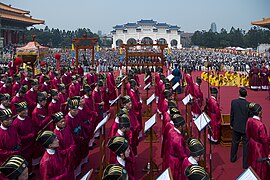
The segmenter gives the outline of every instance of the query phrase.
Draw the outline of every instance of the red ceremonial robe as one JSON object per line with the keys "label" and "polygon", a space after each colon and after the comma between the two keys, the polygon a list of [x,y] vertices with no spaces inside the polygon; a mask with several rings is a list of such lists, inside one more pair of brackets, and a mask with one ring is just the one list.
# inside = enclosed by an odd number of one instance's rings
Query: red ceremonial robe
{"label": "red ceremonial robe", "polygon": [[168,134],[168,144],[167,148],[168,152],[168,163],[172,173],[173,177],[173,179],[177,179],[175,180],[181,179],[182,171],[182,163],[185,157],[189,156],[189,150],[187,146],[184,138],[180,131],[175,128],[174,128],[170,130]]}
{"label": "red ceremonial robe", "polygon": [[192,165],[198,165],[197,161],[191,156],[189,157],[185,157],[182,164],[182,180],[188,180],[188,178],[189,177],[185,176],[184,172],[186,169],[188,167]]}
{"label": "red ceremonial robe", "polygon": [[25,95],[25,99],[27,103],[29,116],[32,116],[32,113],[35,108],[37,104],[37,98],[38,94],[37,96],[37,91],[34,91],[32,87],[31,89],[27,91]]}
{"label": "red ceremonial robe", "polygon": [[112,164],[116,164],[120,165],[125,168],[128,174],[129,180],[133,180],[137,179],[135,177],[135,171],[134,167],[135,163],[135,159],[133,154],[131,150],[130,152],[130,156],[125,158],[125,160],[123,160],[119,157],[117,156],[115,163]]}
{"label": "red ceremonial robe", "polygon": [[11,94],[12,97],[16,95],[21,87],[23,85],[19,84],[21,83],[15,82],[12,87],[12,96]]}
{"label": "red ceremonial robe", "polygon": [[107,82],[107,87],[109,91],[108,90],[109,94],[109,100],[112,100],[116,99],[117,96],[115,88],[116,88],[116,85],[113,73],[108,73]]}
{"label": "red ceremonial robe", "polygon": [[212,131],[213,134],[211,136],[209,131],[208,133],[208,138],[212,139],[210,140],[216,142],[220,139],[220,135],[221,119],[221,114],[219,105],[215,97],[211,96],[208,100],[207,106],[208,110],[208,116],[209,116],[211,120],[210,124]]}
{"label": "red ceremonial robe", "polygon": [[262,89],[266,90],[267,88],[268,90],[269,82],[268,78],[269,76],[269,71],[266,67],[262,67],[260,70],[260,76]]}
{"label": "red ceremonial robe", "polygon": [[193,88],[194,93],[193,91],[194,95],[193,93],[194,102],[191,106],[191,111],[193,114],[193,116],[199,116],[201,114],[201,110],[203,99],[203,94],[198,84],[196,82],[193,87],[194,89]]}
{"label": "red ceremonial robe", "polygon": [[61,80],[62,78],[62,83],[65,84],[66,88],[68,88],[69,83],[70,85],[71,80],[70,76],[68,74],[64,74],[63,76],[62,74]]}
{"label": "red ceremonial robe", "polygon": [[6,84],[4,84],[0,89],[0,94],[3,94],[8,93],[11,97],[12,93],[12,87],[11,86],[7,87],[6,88]]}
{"label": "red ceremonial robe", "polygon": [[70,98],[75,96],[79,96],[80,91],[80,87],[73,83],[71,83],[71,85],[69,87],[68,93]]}
{"label": "red ceremonial robe", "polygon": [[163,170],[164,170],[169,167],[169,159],[168,148],[169,144],[168,135],[170,131],[170,130],[174,128],[174,125],[172,121],[168,121],[170,122],[166,124],[164,130],[162,143],[161,156],[163,159]]}
{"label": "red ceremonial robe", "polygon": [[194,86],[193,88],[194,84],[192,78],[193,77],[189,74],[186,74],[186,81],[187,85],[185,91],[185,96],[188,96],[186,95],[191,94],[193,97],[194,93]]}
{"label": "red ceremonial robe", "polygon": [[54,79],[52,81],[52,87],[53,89],[57,89],[58,91],[58,86],[61,82],[61,80],[56,78],[55,76]]}
{"label": "red ceremonial robe", "polygon": [[141,128],[142,126],[142,113],[141,115],[142,103],[141,104],[140,99],[138,95],[138,90],[135,92],[132,88],[130,92],[130,96],[132,103],[132,110],[134,114],[135,114],[140,125]]}
{"label": "red ceremonial robe", "polygon": [[20,84],[24,85],[27,85],[28,89],[32,88],[31,87],[31,80],[30,82],[29,77],[24,77],[26,78],[22,78],[22,83]]}
{"label": "red ceremonial robe", "polygon": [[20,97],[18,93],[12,98],[10,105],[11,110],[13,114],[14,115],[18,114],[17,113],[16,109],[15,104],[20,102],[25,101],[24,97]]}
{"label": "red ceremonial robe", "polygon": [[160,94],[157,84],[159,83],[160,79],[160,75],[161,74],[157,73],[155,75],[155,86],[156,84],[155,89],[155,96],[158,96],[158,98]]}
{"label": "red ceremonial robe", "polygon": [[1,124],[0,131],[0,164],[2,164],[12,155],[19,155],[20,153],[21,148],[18,147],[22,144],[21,143],[19,137],[19,136],[15,127],[11,126],[8,128],[4,128]]}
{"label": "red ceremonial robe", "polygon": [[48,92],[46,93],[50,94],[51,86],[45,82],[41,85],[41,86],[39,90],[39,91],[43,92],[42,91]]}
{"label": "red ceremonial robe", "polygon": [[73,138],[73,136],[69,128],[67,128],[59,129],[56,125],[56,127],[54,130],[54,132],[59,141],[59,145],[58,150],[62,152],[63,151],[67,151],[67,158],[64,159],[65,163],[65,167],[68,167],[68,170],[73,170],[76,168],[74,163],[78,157],[79,155],[78,149]]}
{"label": "red ceremonial robe", "polygon": [[104,102],[104,107],[103,111],[104,113],[110,110],[110,106],[109,99],[110,101],[109,92],[106,86],[103,86],[101,89],[102,98]]}
{"label": "red ceremonial robe", "polygon": [[40,162],[40,171],[41,179],[44,180],[60,180],[75,179],[74,172],[75,171],[68,171],[68,168],[65,166],[63,166],[65,161],[64,159],[68,157],[63,157],[58,150],[53,151],[51,150],[46,150]]}
{"label": "red ceremonial robe", "polygon": [[253,118],[249,118],[246,125],[246,135],[249,140],[248,143],[248,165],[252,167],[257,174],[262,180],[266,180],[269,179],[267,172],[267,170],[268,166],[266,161],[264,162],[257,162],[258,157],[259,158],[267,158],[269,153],[269,136],[268,138],[266,127],[258,116],[253,116]]}
{"label": "red ceremonial robe", "polygon": [[65,116],[68,112],[67,103],[68,94],[67,93],[63,94],[60,92],[58,95],[58,100],[60,104],[60,111],[64,113]]}
{"label": "red ceremonial robe", "polygon": [[94,126],[96,127],[96,125],[102,120],[103,114],[101,113],[105,112],[103,110],[104,107],[99,105],[99,102],[100,104],[103,100],[102,99],[102,94],[100,90],[97,90],[97,88],[95,88],[92,93],[92,95],[93,101],[95,105],[95,109],[98,114],[98,117],[97,115],[96,121]]}

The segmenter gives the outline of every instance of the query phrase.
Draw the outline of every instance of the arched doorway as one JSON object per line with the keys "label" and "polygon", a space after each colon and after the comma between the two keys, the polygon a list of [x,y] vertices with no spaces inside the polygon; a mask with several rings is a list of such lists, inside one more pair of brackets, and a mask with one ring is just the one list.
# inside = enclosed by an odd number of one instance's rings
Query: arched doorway
{"label": "arched doorway", "polygon": [[174,39],[172,40],[171,41],[171,47],[177,47],[178,41]]}
{"label": "arched doorway", "polygon": [[158,38],[158,43],[161,44],[167,44],[167,43],[166,39],[162,38],[160,38],[159,40]]}
{"label": "arched doorway", "polygon": [[131,38],[127,40],[127,44],[136,44],[137,43],[135,39],[133,38]]}
{"label": "arched doorway", "polygon": [[116,42],[116,47],[120,47],[123,43],[124,42],[120,39],[119,38]]}
{"label": "arched doorway", "polygon": [[141,40],[141,44],[153,44],[153,40],[149,37],[145,37]]}

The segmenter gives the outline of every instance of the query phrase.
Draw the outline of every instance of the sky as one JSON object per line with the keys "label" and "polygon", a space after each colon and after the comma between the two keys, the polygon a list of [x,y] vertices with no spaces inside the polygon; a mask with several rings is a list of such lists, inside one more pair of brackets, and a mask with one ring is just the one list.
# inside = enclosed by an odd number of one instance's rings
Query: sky
{"label": "sky", "polygon": [[261,20],[264,18],[270,17],[270,0],[184,0],[112,0],[1,0],[1,3],[10,4],[14,7],[29,11],[33,18],[45,20],[45,25],[34,26],[40,28],[44,28],[46,24],[50,28],[56,28],[68,30],[75,30],[79,28],[89,28],[92,32],[97,33],[98,30],[101,30],[103,34],[108,33],[113,30],[113,26],[124,24],[130,22],[136,22],[142,19],[152,19],[161,23],[166,23],[179,26],[181,31],[188,32],[194,32],[197,30],[209,30],[212,22],[216,23],[218,32],[222,27],[229,31],[233,25],[233,27],[242,29],[247,31],[252,27],[251,22]]}

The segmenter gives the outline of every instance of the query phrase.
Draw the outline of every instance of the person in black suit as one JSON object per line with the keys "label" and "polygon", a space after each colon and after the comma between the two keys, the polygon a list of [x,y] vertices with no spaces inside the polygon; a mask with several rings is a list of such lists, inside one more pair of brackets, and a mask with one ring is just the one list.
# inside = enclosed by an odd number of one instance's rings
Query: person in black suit
{"label": "person in black suit", "polygon": [[239,91],[240,98],[232,100],[231,105],[230,120],[230,124],[232,131],[232,142],[230,158],[231,162],[235,162],[237,159],[237,155],[238,147],[242,136],[243,148],[243,165],[242,165],[244,169],[248,168],[248,140],[246,136],[246,123],[249,117],[249,111],[248,106],[249,102],[247,100],[246,102],[247,91],[245,88],[241,87]]}

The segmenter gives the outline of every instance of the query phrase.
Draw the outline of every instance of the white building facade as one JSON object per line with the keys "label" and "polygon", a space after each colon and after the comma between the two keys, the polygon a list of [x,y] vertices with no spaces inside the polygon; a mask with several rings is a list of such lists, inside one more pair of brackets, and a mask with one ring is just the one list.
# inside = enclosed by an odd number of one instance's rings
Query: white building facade
{"label": "white building facade", "polygon": [[160,44],[168,44],[168,47],[181,48],[182,46],[180,40],[180,27],[174,25],[170,25],[166,23],[157,23],[156,21],[150,20],[141,20],[136,23],[129,23],[122,25],[117,25],[112,28],[115,29],[111,32],[113,36],[113,40],[112,47],[113,48],[119,47],[122,44],[134,44],[138,43],[145,44],[156,44],[157,42]]}

